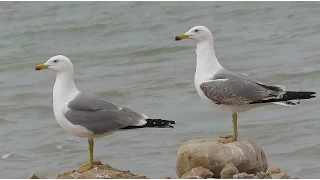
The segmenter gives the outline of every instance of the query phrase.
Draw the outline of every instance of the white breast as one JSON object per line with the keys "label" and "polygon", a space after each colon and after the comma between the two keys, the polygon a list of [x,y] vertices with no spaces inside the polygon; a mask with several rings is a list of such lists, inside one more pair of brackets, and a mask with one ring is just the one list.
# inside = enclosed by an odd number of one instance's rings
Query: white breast
{"label": "white breast", "polygon": [[89,138],[93,137],[94,133],[86,128],[80,125],[74,125],[67,120],[64,115],[66,111],[68,111],[67,103],[64,104],[60,105],[57,105],[59,104],[54,105],[54,114],[57,121],[60,126],[67,132],[75,136],[81,137],[84,138]]}
{"label": "white breast", "polygon": [[68,106],[68,102],[76,97],[80,92],[76,91],[68,93],[60,93],[59,89],[55,88],[53,92],[53,109],[55,118],[60,126],[67,132],[75,136],[86,138],[91,138],[94,134],[93,132],[82,126],[78,125],[74,125],[67,120],[64,115],[69,109]]}

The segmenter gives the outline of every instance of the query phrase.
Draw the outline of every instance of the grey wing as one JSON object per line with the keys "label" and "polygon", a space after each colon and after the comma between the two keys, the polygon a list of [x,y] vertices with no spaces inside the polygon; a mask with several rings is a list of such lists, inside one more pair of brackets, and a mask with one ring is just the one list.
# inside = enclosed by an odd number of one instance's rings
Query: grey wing
{"label": "grey wing", "polygon": [[123,128],[127,126],[133,126],[144,125],[146,116],[132,110],[128,108],[118,106],[112,103],[99,98],[94,96],[90,96],[83,94],[79,94],[74,100],[69,102],[68,109],[65,114],[66,118],[74,125],[80,125],[85,127],[96,134],[100,134],[119,129]]}
{"label": "grey wing", "polygon": [[278,97],[282,91],[278,90],[277,87],[264,85],[259,83],[244,79],[240,78],[232,78],[230,79],[218,79],[203,83],[200,86],[200,88],[207,97],[217,104],[230,105],[230,106],[245,105],[249,104],[256,101],[271,98]]}

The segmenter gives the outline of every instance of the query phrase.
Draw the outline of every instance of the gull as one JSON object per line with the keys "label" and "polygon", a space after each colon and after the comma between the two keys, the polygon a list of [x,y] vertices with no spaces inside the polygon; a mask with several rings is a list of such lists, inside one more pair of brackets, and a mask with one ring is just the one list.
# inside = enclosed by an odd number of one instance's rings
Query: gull
{"label": "gull", "polygon": [[34,70],[41,70],[48,69],[54,71],[56,74],[56,78],[53,90],[53,110],[55,118],[60,126],[67,132],[75,136],[86,138],[88,139],[89,149],[90,161],[86,163],[77,170],[79,172],[83,172],[90,169],[94,166],[93,154],[94,144],[93,138],[99,138],[113,133],[117,131],[132,129],[150,128],[154,127],[165,128],[174,128],[170,125],[175,123],[175,121],[164,120],[160,119],[152,119],[143,114],[134,111],[128,108],[119,106],[96,96],[85,94],[79,91],[75,85],[73,76],[74,74],[73,65],[69,58],[62,55],[58,55],[50,58],[46,63],[37,65]]}
{"label": "gull", "polygon": [[301,99],[308,99],[315,98],[315,92],[303,91],[286,91],[285,87],[277,85],[267,85],[248,76],[233,72],[226,69],[220,64],[215,54],[212,35],[209,29],[203,26],[195,26],[185,33],[175,37],[176,42],[185,39],[190,39],[196,42],[196,49],[197,59],[195,76],[194,81],[195,87],[197,92],[201,98],[212,105],[217,106],[224,109],[228,109],[232,115],[233,125],[233,135],[219,136],[218,141],[222,143],[228,143],[236,141],[238,137],[237,122],[237,113],[248,111],[248,110],[266,105],[273,104],[285,106],[295,106],[299,104]]}

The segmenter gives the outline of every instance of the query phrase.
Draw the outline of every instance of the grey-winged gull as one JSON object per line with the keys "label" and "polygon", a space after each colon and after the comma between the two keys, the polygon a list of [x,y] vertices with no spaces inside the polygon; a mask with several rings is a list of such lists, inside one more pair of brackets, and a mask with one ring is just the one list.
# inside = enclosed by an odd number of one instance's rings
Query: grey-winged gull
{"label": "grey-winged gull", "polygon": [[283,86],[273,85],[266,85],[250,77],[229,71],[222,67],[218,61],[214,51],[213,38],[210,30],[203,26],[195,26],[185,33],[175,37],[176,41],[187,39],[191,39],[195,41],[197,45],[196,49],[197,59],[196,69],[194,82],[197,92],[201,98],[213,105],[223,108],[227,108],[231,112],[233,121],[233,135],[221,136],[220,135],[219,142],[226,143],[236,141],[238,136],[237,125],[237,113],[246,111],[258,107],[270,104],[274,104],[286,106],[294,106],[300,103],[296,100],[315,98],[315,92],[301,91],[286,91]]}
{"label": "grey-winged gull", "polygon": [[174,128],[170,125],[175,123],[175,121],[164,120],[160,119],[152,119],[143,114],[134,111],[128,108],[119,106],[95,96],[85,94],[79,91],[75,85],[73,75],[73,65],[69,58],[62,55],[58,55],[50,58],[46,63],[37,65],[35,68],[36,70],[49,69],[57,73],[53,93],[53,107],[54,115],[59,125],[66,131],[71,134],[79,137],[88,138],[89,147],[90,161],[79,168],[77,171],[82,172],[92,168],[94,164],[93,157],[93,153],[94,143],[93,138],[104,136],[120,130],[153,127],[167,127]]}

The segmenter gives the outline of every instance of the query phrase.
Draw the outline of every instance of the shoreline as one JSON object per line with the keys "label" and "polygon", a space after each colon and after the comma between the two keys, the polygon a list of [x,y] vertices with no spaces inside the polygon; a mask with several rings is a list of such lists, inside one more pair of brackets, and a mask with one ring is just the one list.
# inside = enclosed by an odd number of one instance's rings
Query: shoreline
{"label": "shoreline", "polygon": [[[138,175],[133,173],[128,170],[120,170],[113,167],[107,164],[103,164],[99,161],[95,163],[93,168],[83,173],[79,173],[75,170],[63,172],[53,177],[42,177],[38,176],[34,173],[32,173],[26,178],[31,179],[150,179],[149,177],[142,175]],[[238,173],[240,172],[234,173],[234,169],[227,165],[224,169],[224,175],[222,175],[221,179],[227,179],[225,178],[232,179],[300,179],[298,178],[290,178],[290,176],[277,167],[269,169],[267,172],[260,172],[256,174]],[[208,172],[204,173],[199,171],[199,173],[195,170],[199,168],[194,168],[181,177],[183,179],[216,179],[208,175]],[[177,177],[162,176],[164,177],[159,177],[159,179],[180,179]],[[200,166],[203,169],[207,169]],[[219,179],[221,178],[216,178]]]}

